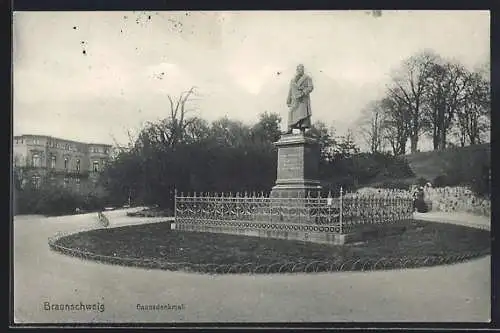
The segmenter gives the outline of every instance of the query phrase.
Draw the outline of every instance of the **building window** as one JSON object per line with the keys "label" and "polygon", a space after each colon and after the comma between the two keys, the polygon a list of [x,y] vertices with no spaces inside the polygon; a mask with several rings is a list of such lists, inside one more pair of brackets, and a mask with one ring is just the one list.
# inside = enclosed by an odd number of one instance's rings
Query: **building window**
{"label": "building window", "polygon": [[56,168],[56,156],[52,155],[51,158],[51,165],[50,165],[52,169]]}
{"label": "building window", "polygon": [[35,145],[39,145],[39,139],[38,138],[34,138],[33,140],[33,144]]}
{"label": "building window", "polygon": [[68,168],[68,159],[66,156],[64,159],[64,169],[67,170]]}
{"label": "building window", "polygon": [[41,159],[39,154],[33,154],[32,157],[32,163],[33,167],[40,167],[41,163]]}
{"label": "building window", "polygon": [[32,176],[32,184],[34,189],[39,189],[40,187],[40,176],[36,175]]}
{"label": "building window", "polygon": [[63,186],[66,187],[67,187],[69,183],[69,179],[70,178],[66,177],[64,178],[64,182]]}
{"label": "building window", "polygon": [[98,161],[94,161],[93,164],[93,172],[98,172],[99,170],[99,163]]}
{"label": "building window", "polygon": [[81,182],[80,178],[76,178],[76,184],[79,185],[81,184]]}
{"label": "building window", "polygon": [[79,173],[80,169],[80,159],[77,159],[76,162],[76,169]]}

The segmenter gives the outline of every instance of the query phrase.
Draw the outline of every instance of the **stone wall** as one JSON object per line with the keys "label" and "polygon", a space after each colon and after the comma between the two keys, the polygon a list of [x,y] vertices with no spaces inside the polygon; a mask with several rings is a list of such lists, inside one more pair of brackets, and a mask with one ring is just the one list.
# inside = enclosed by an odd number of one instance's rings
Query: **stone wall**
{"label": "stone wall", "polygon": [[432,211],[453,212],[463,212],[486,216],[491,216],[491,201],[488,199],[477,197],[472,191],[466,187],[446,187],[438,188],[426,187],[424,190],[424,198],[432,202]]}
{"label": "stone wall", "polygon": [[[445,187],[435,188],[427,186],[424,189],[424,199],[429,200],[432,204],[432,211],[451,212],[463,212],[485,216],[491,216],[491,203],[489,199],[481,198],[477,196],[467,187]],[[413,187],[411,192],[407,191],[399,190],[375,188],[367,188],[358,189],[357,193],[385,197],[389,196],[404,197],[416,190],[418,187]]]}

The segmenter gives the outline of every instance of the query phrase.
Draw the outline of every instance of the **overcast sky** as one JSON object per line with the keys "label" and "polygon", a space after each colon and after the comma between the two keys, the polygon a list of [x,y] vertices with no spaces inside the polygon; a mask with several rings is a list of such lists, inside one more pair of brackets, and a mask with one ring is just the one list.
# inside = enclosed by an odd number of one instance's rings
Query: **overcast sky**
{"label": "overcast sky", "polygon": [[348,128],[353,128],[362,108],[370,101],[383,95],[388,74],[405,58],[423,49],[432,49],[444,57],[452,57],[471,68],[489,60],[490,46],[489,11],[384,11],[382,17],[375,17],[363,11],[303,12],[154,12],[14,12],[13,34],[14,116],[14,134],[41,134],[92,142],[113,143],[114,136],[121,145],[127,142],[126,129],[138,130],[144,121],[164,118],[168,113],[168,94],[175,96],[192,86],[197,86],[200,94],[197,115],[210,121],[226,115],[230,118],[253,124],[264,111],[280,113],[286,123],[286,96],[289,82],[298,63],[303,63],[313,79],[315,89],[311,95],[313,118],[335,126],[340,134]]}

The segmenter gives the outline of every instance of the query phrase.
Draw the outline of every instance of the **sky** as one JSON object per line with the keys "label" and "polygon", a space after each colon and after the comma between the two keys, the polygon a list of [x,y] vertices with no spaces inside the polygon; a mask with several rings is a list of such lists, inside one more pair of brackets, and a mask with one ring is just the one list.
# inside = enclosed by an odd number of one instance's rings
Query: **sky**
{"label": "sky", "polygon": [[313,122],[319,120],[335,127],[339,135],[350,129],[356,131],[361,111],[369,102],[382,96],[392,70],[396,69],[404,59],[424,49],[431,49],[444,57],[456,59],[471,69],[490,60],[490,17],[488,11],[384,11],[379,18],[364,11],[334,11],[150,12],[14,12],[13,21],[13,135],[30,134],[48,135],[79,141],[127,144],[128,132],[137,133],[145,122],[167,117],[169,113],[168,94],[174,98],[195,85],[197,93],[196,100],[191,102],[190,114],[211,121],[225,116],[251,124],[257,121],[259,114],[266,111],[280,114],[286,127],[288,85],[298,63],[303,63],[315,86],[311,96]]}

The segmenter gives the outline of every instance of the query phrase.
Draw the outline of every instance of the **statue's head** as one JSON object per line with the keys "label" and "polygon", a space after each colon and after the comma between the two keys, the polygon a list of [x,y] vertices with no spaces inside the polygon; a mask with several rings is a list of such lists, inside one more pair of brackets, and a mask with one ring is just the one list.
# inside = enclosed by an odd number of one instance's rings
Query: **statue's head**
{"label": "statue's head", "polygon": [[304,73],[304,66],[303,64],[299,64],[296,69],[297,74],[299,75],[303,75]]}

